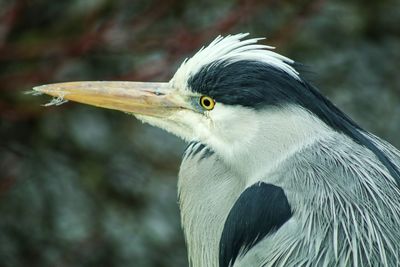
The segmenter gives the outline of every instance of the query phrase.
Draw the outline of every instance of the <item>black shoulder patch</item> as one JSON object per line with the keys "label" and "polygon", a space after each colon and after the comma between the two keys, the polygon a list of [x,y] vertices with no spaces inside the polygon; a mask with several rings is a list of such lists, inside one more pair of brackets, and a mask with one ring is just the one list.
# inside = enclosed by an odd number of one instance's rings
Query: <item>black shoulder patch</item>
{"label": "black shoulder patch", "polygon": [[270,184],[259,182],[246,189],[240,196],[232,208],[226,220],[220,241],[219,250],[219,267],[231,267],[240,253],[245,253],[248,251],[268,234],[275,231],[291,218],[292,212],[286,196],[282,188]]}

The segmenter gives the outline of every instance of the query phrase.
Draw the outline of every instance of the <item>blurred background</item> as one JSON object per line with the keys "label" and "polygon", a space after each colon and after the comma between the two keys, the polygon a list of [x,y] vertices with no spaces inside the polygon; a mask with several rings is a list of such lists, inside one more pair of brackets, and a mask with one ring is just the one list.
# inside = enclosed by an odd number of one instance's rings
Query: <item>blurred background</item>
{"label": "blurred background", "polygon": [[168,0],[76,0],[62,1],[40,0],[0,0],[0,267],[39,266],[141,266],[187,266],[186,251],[180,225],[176,194],[177,171],[185,144],[177,138],[157,129],[140,123],[133,117],[119,112],[99,109],[70,102],[57,107],[43,107],[50,99],[45,96],[34,96],[24,93],[34,86],[51,82],[82,80],[122,80],[165,81],[169,79],[182,61],[220,34],[250,32],[252,37],[267,36],[263,42],[277,47],[277,51],[305,64],[308,70],[307,77],[325,94],[365,128],[400,147],[400,5],[398,0],[364,1],[348,0],[334,1],[312,0],[291,1],[223,0],[190,1]]}

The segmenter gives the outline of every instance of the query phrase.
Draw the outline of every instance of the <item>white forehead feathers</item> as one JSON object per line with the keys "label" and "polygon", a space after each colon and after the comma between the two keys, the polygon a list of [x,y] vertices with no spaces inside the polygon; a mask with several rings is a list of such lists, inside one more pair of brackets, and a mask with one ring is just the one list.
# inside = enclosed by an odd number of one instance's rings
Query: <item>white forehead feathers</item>
{"label": "white forehead feathers", "polygon": [[200,49],[194,56],[189,59],[185,59],[170,82],[177,87],[187,84],[188,79],[198,72],[203,67],[213,63],[222,62],[227,65],[239,61],[244,60],[257,61],[265,63],[283,71],[291,75],[297,79],[299,79],[299,73],[290,64],[294,63],[294,61],[286,57],[272,51],[273,47],[256,43],[265,38],[254,38],[242,40],[244,37],[248,36],[248,33],[241,33],[234,35],[229,35],[225,37],[219,36],[207,46]]}

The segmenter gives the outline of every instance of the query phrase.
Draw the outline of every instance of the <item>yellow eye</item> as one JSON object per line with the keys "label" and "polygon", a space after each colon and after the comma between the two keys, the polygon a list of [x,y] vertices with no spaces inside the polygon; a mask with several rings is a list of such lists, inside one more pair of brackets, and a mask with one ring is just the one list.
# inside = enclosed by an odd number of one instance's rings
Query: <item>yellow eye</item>
{"label": "yellow eye", "polygon": [[215,105],[215,100],[208,96],[202,96],[200,99],[200,103],[203,108],[207,110],[211,110],[213,109]]}

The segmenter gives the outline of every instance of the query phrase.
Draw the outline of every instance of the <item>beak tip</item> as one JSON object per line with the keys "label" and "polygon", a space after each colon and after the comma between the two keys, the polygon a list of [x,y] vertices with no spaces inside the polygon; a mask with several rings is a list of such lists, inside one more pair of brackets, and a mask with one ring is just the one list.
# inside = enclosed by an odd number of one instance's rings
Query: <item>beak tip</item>
{"label": "beak tip", "polygon": [[68,101],[68,100],[63,97],[65,97],[65,93],[61,91],[57,90],[55,90],[54,86],[50,85],[39,85],[41,86],[36,86],[32,88],[32,91],[31,91],[33,95],[41,95],[46,94],[51,96],[54,97],[49,103],[42,105],[45,106],[51,106],[55,105],[57,106],[62,104]]}
{"label": "beak tip", "polygon": [[53,87],[50,83],[50,85],[42,85],[33,87],[32,89],[35,94],[40,95],[45,94],[57,97],[63,97],[65,96],[65,92],[62,91],[61,88],[55,87],[53,84]]}
{"label": "beak tip", "polygon": [[31,89],[36,93],[41,94],[47,93],[46,87],[48,86],[45,85],[39,85],[41,86],[36,86]]}
{"label": "beak tip", "polygon": [[37,86],[35,87],[34,87],[30,90],[23,91],[23,93],[27,95],[31,95],[38,96],[43,94],[43,93],[40,89],[39,87],[41,86]]}
{"label": "beak tip", "polygon": [[31,89],[36,92],[41,92],[41,87],[43,86],[36,86]]}

